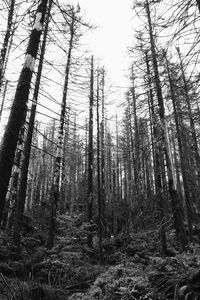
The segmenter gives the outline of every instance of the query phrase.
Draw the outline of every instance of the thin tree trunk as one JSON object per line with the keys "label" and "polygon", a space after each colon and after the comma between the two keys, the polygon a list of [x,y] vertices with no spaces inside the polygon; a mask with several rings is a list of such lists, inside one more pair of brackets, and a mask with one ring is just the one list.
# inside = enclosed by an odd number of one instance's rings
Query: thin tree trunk
{"label": "thin tree trunk", "polygon": [[0,92],[1,90],[2,83],[3,81],[3,77],[5,65],[6,57],[8,50],[8,46],[10,37],[12,33],[13,19],[15,3],[15,0],[11,0],[10,6],[8,14],[7,28],[3,43],[3,46],[1,50],[0,57]]}
{"label": "thin tree trunk", "polygon": [[101,194],[102,212],[103,231],[103,235],[107,233],[106,227],[107,229],[106,220],[106,215],[105,196],[105,105],[104,101],[105,96],[104,94],[105,76],[105,71],[103,68],[102,73],[102,111],[101,130]]}
{"label": "thin tree trunk", "polygon": [[197,185],[198,183],[198,189],[200,186],[200,160],[198,143],[197,138],[195,127],[194,119],[193,117],[191,105],[189,95],[188,86],[185,75],[183,64],[181,57],[180,49],[178,47],[177,50],[179,57],[181,70],[184,87],[185,97],[187,105],[191,131],[193,142],[193,146],[196,163],[197,172],[198,176]]}
{"label": "thin tree trunk", "polygon": [[184,226],[184,218],[181,207],[182,207],[179,196],[176,190],[174,179],[173,169],[171,159],[168,137],[167,129],[167,125],[165,117],[165,113],[164,104],[161,86],[156,55],[152,26],[150,12],[149,4],[148,0],[146,0],[146,9],[148,21],[149,29],[150,42],[151,46],[152,59],[154,71],[156,91],[157,95],[159,110],[159,114],[161,125],[162,134],[162,138],[163,144],[165,148],[165,153],[168,175],[168,183],[171,200],[172,211],[173,211],[174,222],[177,238],[180,242],[181,247],[182,251],[187,245],[187,241],[186,234]]}
{"label": "thin tree trunk", "polygon": [[63,93],[61,110],[59,130],[58,137],[58,145],[56,158],[55,162],[54,175],[53,184],[51,193],[50,216],[50,221],[48,235],[46,245],[49,250],[53,247],[56,227],[56,220],[57,208],[59,200],[59,193],[60,193],[59,189],[60,177],[61,161],[63,142],[64,125],[65,121],[66,107],[67,94],[68,90],[69,79],[71,63],[72,50],[73,50],[75,34],[75,29],[74,27],[76,19],[76,13],[74,7],[72,7],[70,11],[71,13],[70,34],[70,38],[67,58],[67,62],[65,72],[65,79]]}
{"label": "thin tree trunk", "polygon": [[[89,114],[89,131],[88,150],[88,191],[87,195],[88,201],[88,215],[87,215],[89,224],[90,223],[92,223],[93,215],[93,115],[94,95],[94,74],[93,57],[92,55],[91,62],[91,66],[90,85],[90,95]],[[93,242],[92,238],[92,234],[88,234],[87,239],[87,243],[89,247],[92,247]]]}
{"label": "thin tree trunk", "polygon": [[97,75],[97,176],[98,194],[98,210],[99,216],[99,261],[101,265],[103,262],[102,242],[102,208],[101,189],[101,182],[100,163],[100,137],[99,111],[99,72]]}
{"label": "thin tree trunk", "polygon": [[0,122],[1,120],[1,119],[3,111],[5,99],[6,94],[7,90],[8,80],[6,80],[4,89],[3,94],[1,106],[0,111]]}
{"label": "thin tree trunk", "polygon": [[177,111],[175,94],[173,81],[170,73],[168,60],[166,55],[165,53],[165,57],[167,70],[169,82],[171,95],[173,106],[175,123],[176,127],[179,150],[181,166],[185,196],[185,199],[187,211],[187,216],[188,228],[189,238],[190,242],[191,242],[193,238],[192,229],[192,206],[190,193],[190,189],[188,184],[189,180],[187,173],[188,172],[186,168],[187,168],[186,163],[185,151],[182,142],[181,138],[181,134],[178,116],[179,115]]}
{"label": "thin tree trunk", "polygon": [[145,56],[147,71],[147,76],[149,91],[148,96],[147,94],[150,115],[150,119],[152,123],[151,135],[152,149],[153,158],[155,187],[156,203],[158,205],[159,213],[160,229],[161,251],[163,255],[167,255],[167,250],[166,233],[163,225],[164,221],[165,214],[164,211],[164,201],[162,191],[161,169],[161,162],[163,154],[163,151],[160,151],[161,147],[160,146],[159,135],[157,127],[158,126],[157,122],[157,118],[154,107],[154,103],[153,92],[151,84],[150,71],[148,56],[146,52]]}

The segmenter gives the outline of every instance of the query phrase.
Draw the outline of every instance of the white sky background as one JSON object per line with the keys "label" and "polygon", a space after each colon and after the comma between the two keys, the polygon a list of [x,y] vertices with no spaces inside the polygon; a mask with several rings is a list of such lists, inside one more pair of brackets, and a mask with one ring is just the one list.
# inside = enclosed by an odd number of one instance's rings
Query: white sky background
{"label": "white sky background", "polygon": [[[128,49],[132,44],[132,38],[134,34],[134,30],[133,28],[134,22],[133,17],[134,13],[131,8],[133,4],[133,0],[63,0],[60,2],[66,4],[68,3],[75,4],[79,3],[83,17],[85,21],[95,25],[97,28],[88,33],[86,38],[83,39],[89,52],[94,55],[95,61],[100,60],[100,66],[104,66],[107,74],[106,77],[106,89],[107,93],[106,102],[108,104],[106,108],[110,117],[111,115],[115,115],[117,106],[124,102],[124,95],[127,90],[127,86],[129,85],[129,81],[127,77],[129,73],[128,69],[130,65],[130,59],[128,55]],[[20,64],[20,67],[17,67],[18,59],[12,62],[12,72],[17,72],[16,80],[17,80],[19,71],[23,63],[24,55],[22,55]],[[7,116],[4,123],[7,124]],[[8,114],[8,110],[6,110],[6,117]],[[15,66],[13,71],[13,62]]]}
{"label": "white sky background", "polygon": [[127,47],[130,46],[133,33],[133,29],[131,27],[131,20],[133,13],[131,7],[133,0],[79,0],[70,2],[75,3],[79,3],[85,16],[85,19],[98,26],[97,29],[92,31],[89,35],[88,42],[88,46],[96,58],[102,59],[102,63],[107,71],[108,77],[111,81],[113,85],[122,86],[127,86],[127,80],[124,75],[128,75],[129,60],[127,51]]}

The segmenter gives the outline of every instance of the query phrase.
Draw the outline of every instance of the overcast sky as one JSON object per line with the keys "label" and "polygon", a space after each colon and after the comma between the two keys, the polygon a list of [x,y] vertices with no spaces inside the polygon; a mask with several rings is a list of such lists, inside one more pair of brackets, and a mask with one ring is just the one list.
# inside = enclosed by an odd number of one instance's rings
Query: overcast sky
{"label": "overcast sky", "polygon": [[133,27],[133,22],[131,20],[133,14],[131,10],[132,0],[77,0],[81,7],[87,20],[89,20],[98,26],[98,28],[90,34],[89,44],[91,49],[96,57],[102,58],[105,67],[108,71],[108,75],[115,85],[119,85],[124,84],[124,77],[127,73],[128,64],[127,49],[130,45],[133,33],[133,29],[131,28],[131,24]]}

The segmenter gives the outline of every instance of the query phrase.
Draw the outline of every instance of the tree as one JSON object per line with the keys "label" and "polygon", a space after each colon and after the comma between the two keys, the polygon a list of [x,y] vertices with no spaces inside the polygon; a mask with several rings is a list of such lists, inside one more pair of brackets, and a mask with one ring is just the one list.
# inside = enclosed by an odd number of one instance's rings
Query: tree
{"label": "tree", "polygon": [[28,46],[26,52],[25,60],[24,65],[20,74],[14,99],[9,118],[7,126],[3,137],[2,146],[0,154],[0,221],[1,223],[5,200],[9,181],[14,160],[15,151],[16,149],[19,132],[22,125],[25,119],[27,108],[27,104],[30,90],[30,86],[33,73],[34,69],[35,61],[37,56],[40,39],[41,34],[45,15],[47,7],[47,0],[42,0],[39,4],[37,9],[34,23],[33,28],[30,35]]}
{"label": "tree", "polygon": [[9,11],[8,13],[7,28],[3,43],[3,44],[0,55],[0,92],[1,90],[2,83],[3,79],[4,71],[5,66],[6,56],[8,52],[8,46],[10,37],[12,33],[13,19],[14,10],[15,6],[15,0],[11,0],[10,5]]}
{"label": "tree", "polygon": [[53,1],[50,0],[48,6],[46,22],[41,50],[36,81],[33,95],[33,99],[30,116],[29,121],[28,130],[25,143],[24,152],[24,158],[22,162],[21,170],[21,174],[19,186],[19,190],[17,194],[17,202],[16,209],[14,226],[13,231],[13,240],[18,249],[20,248],[20,240],[22,224],[22,216],[24,211],[26,195],[27,183],[28,172],[30,156],[32,139],[36,112],[37,103],[38,99],[40,84],[42,73],[43,64],[46,46],[47,37],[51,10]]}
{"label": "tree", "polygon": [[177,192],[175,184],[172,164],[168,136],[166,119],[165,118],[165,112],[164,103],[161,86],[156,54],[154,39],[153,34],[151,19],[149,4],[148,0],[146,0],[145,4],[149,28],[150,43],[154,73],[154,77],[157,97],[159,109],[159,114],[161,125],[162,134],[162,138],[163,144],[165,148],[165,153],[168,175],[168,181],[169,191],[171,199],[171,203],[173,212],[175,229],[176,229],[177,238],[180,243],[182,250],[186,247],[187,243],[187,239],[185,230],[184,225],[183,211],[179,196]]}
{"label": "tree", "polygon": [[98,197],[98,213],[99,231],[99,261],[101,265],[103,262],[102,242],[103,231],[102,225],[103,227],[102,212],[102,206],[101,187],[101,181],[100,162],[100,131],[99,112],[99,88],[100,90],[99,83],[99,71],[98,69],[97,78],[97,97],[96,95],[97,101],[97,179]]}
{"label": "tree", "polygon": [[58,144],[56,158],[55,162],[53,184],[51,194],[50,221],[49,230],[46,245],[50,250],[53,246],[54,242],[54,238],[56,227],[56,216],[57,208],[59,200],[59,195],[60,191],[59,189],[60,177],[62,150],[64,133],[64,129],[65,117],[67,106],[67,101],[66,103],[67,97],[68,87],[71,62],[72,51],[74,47],[74,40],[76,37],[76,23],[78,23],[81,21],[77,18],[77,14],[81,11],[78,6],[77,9],[73,6],[71,6],[67,13],[70,14],[69,27],[70,33],[70,37],[68,49],[67,60],[65,71],[65,79],[64,83],[62,100],[61,109],[59,129],[58,136]]}
{"label": "tree", "polygon": [[[93,55],[91,58],[91,64],[90,85],[90,94],[89,101],[90,99],[89,108],[89,128],[88,149],[88,192],[87,196],[88,206],[88,210],[87,215],[88,223],[92,223],[93,221],[93,115],[94,95],[94,66]],[[88,234],[87,238],[87,242],[89,247],[92,247],[92,234]]]}

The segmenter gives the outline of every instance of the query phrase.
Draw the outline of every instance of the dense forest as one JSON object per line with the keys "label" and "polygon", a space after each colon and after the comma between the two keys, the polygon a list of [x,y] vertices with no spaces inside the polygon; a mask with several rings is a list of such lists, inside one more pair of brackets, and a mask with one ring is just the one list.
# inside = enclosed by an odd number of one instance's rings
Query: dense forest
{"label": "dense forest", "polygon": [[134,0],[130,9],[132,13],[133,43],[127,46],[127,59],[131,64],[126,71],[128,83],[114,103],[109,103],[109,94],[113,93],[107,67],[87,46],[87,36],[98,28],[94,20],[88,20],[80,4],[57,0],[1,0],[0,5],[0,208],[0,299],[29,300],[65,300],[118,300],[144,299],[155,300],[200,300],[200,98],[199,50],[200,0]]}

